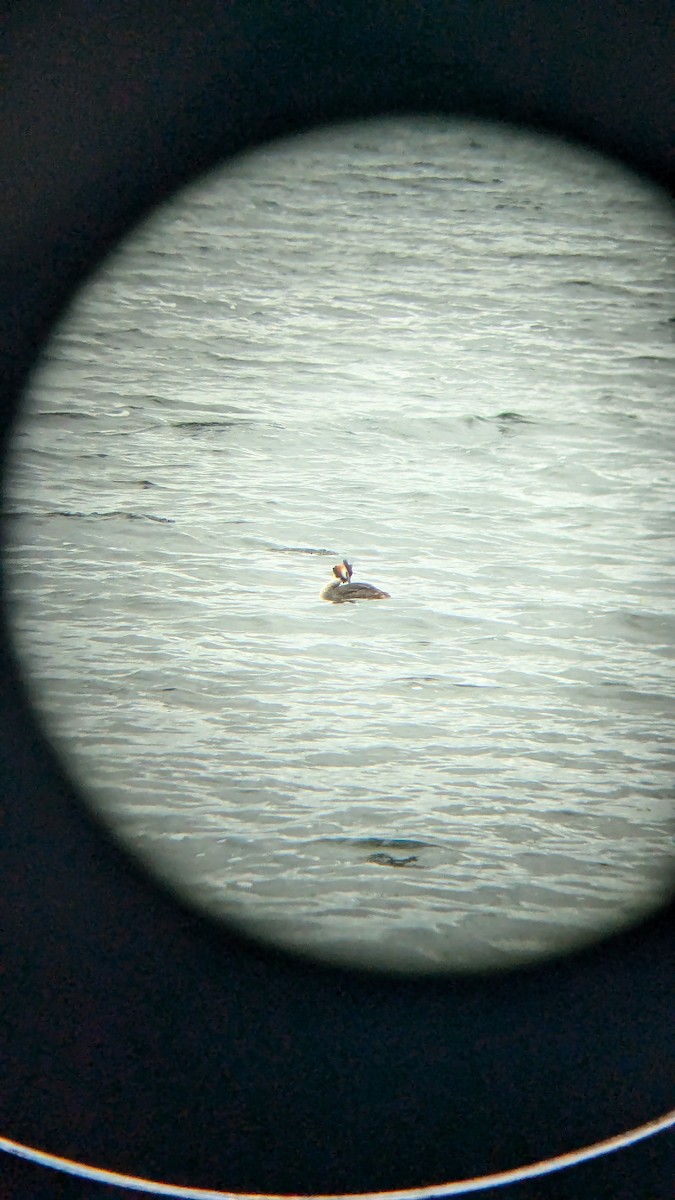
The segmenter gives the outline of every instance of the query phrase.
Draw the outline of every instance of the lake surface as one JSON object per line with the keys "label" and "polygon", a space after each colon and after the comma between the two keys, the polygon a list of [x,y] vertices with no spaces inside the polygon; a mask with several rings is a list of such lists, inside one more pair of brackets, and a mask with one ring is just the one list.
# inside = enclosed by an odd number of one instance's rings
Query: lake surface
{"label": "lake surface", "polygon": [[[13,628],[37,709],[62,756],[98,811],[146,863],[191,899],[267,939],[343,963],[416,971],[498,967],[565,949],[629,922],[662,902],[674,884],[675,562],[675,251],[673,211],[652,187],[602,158],[507,126],[410,118],[350,126],[262,151],[193,186],[141,227],[82,294],[44,353],[15,432],[5,527]],[[388,602],[332,605],[318,597],[342,557],[354,562],[356,576],[391,592]]]}

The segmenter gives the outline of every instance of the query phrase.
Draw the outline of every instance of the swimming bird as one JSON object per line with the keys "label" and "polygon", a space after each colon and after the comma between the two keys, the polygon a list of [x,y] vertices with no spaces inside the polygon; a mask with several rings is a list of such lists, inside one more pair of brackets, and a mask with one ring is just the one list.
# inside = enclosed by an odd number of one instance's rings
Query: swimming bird
{"label": "swimming bird", "polygon": [[335,580],[326,585],[321,592],[321,599],[334,603],[342,603],[360,600],[389,599],[390,595],[384,591],[367,583],[351,582],[352,576],[352,565],[343,559],[342,563],[333,566],[333,573]]}

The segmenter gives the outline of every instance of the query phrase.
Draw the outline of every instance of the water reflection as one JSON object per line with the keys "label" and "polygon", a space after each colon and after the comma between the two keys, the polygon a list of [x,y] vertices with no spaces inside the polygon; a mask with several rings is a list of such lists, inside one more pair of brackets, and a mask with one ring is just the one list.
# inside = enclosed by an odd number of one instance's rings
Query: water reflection
{"label": "water reflection", "polygon": [[[51,734],[98,810],[149,865],[197,904],[294,949],[375,968],[432,971],[506,965],[566,948],[634,919],[664,899],[673,879],[673,599],[668,560],[673,548],[672,212],[652,188],[599,157],[528,133],[478,123],[409,119],[346,127],[264,150],[186,191],[137,232],[87,289],[52,340],[33,381],[13,448],[8,546],[14,631],[37,706]],[[392,596],[388,604],[322,604],[318,597],[335,564],[345,561]]]}

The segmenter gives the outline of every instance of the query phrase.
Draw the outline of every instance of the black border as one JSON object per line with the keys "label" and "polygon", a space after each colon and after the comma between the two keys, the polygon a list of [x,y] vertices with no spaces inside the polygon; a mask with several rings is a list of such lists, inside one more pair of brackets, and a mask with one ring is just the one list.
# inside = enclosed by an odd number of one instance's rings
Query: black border
{"label": "black border", "polygon": [[[8,645],[1,653],[0,764],[4,800],[0,838],[3,969],[0,985],[0,1127],[9,1137],[107,1168],[194,1186],[275,1192],[349,1191],[418,1186],[512,1167],[602,1139],[657,1117],[673,1105],[672,1062],[675,987],[672,907],[641,927],[558,962],[486,978],[394,979],[315,967],[244,942],[184,909],[144,877],[87,816],[33,718]],[[672,8],[662,0],[645,9],[637,0],[506,4],[395,0],[366,3],[146,0],[92,5],[79,0],[48,7],[29,0],[9,13],[5,41],[10,60],[0,142],[3,186],[0,190],[0,358],[7,415],[15,410],[26,373],[69,296],[125,230],[178,185],[235,151],[324,120],[395,111],[454,111],[516,119],[571,135],[616,153],[675,192]],[[661,1138],[547,1180],[509,1188],[510,1197],[671,1197],[673,1139]],[[118,1191],[61,1177],[9,1158],[0,1168],[10,1195],[97,1196]]]}

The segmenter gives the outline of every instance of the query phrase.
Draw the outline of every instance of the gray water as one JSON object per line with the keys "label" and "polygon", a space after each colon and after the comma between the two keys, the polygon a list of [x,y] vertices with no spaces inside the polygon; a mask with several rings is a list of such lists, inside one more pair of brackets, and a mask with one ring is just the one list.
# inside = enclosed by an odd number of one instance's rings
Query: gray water
{"label": "gray water", "polygon": [[[559,951],[627,923],[664,901],[675,876],[673,777],[675,603],[673,589],[675,247],[671,209],[649,185],[599,157],[525,132],[475,123],[409,119],[348,127],[260,152],[190,188],[139,230],[83,293],[43,354],[15,434],[7,520],[13,627],[35,702],[56,745],[94,804],[133,851],[182,894],[267,939],[341,962],[423,971],[498,966]],[[332,606],[318,596],[343,556],[355,563],[355,575],[391,592],[387,602]]]}

